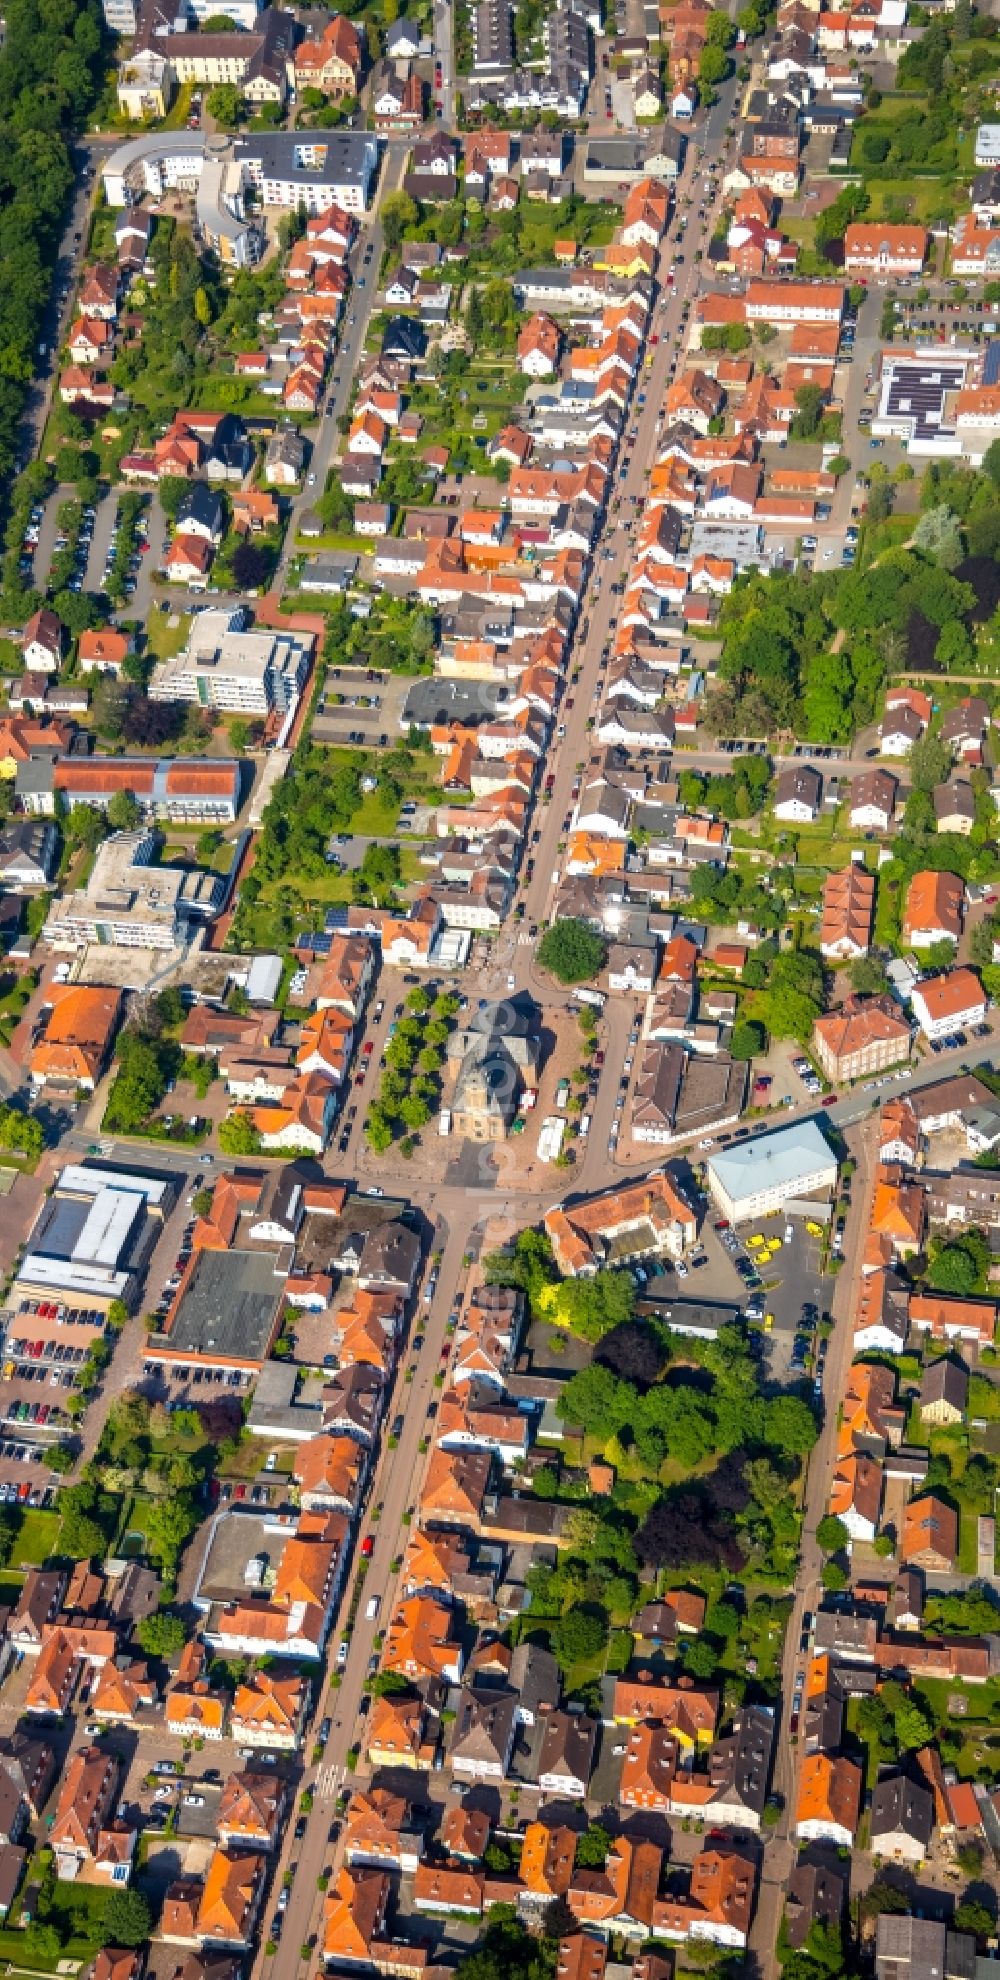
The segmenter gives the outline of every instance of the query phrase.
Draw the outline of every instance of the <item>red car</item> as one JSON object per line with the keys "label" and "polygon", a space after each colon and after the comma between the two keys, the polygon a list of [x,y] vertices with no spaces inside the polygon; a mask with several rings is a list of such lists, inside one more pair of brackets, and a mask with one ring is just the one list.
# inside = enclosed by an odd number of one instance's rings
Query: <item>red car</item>
{"label": "red car", "polygon": [[364,1558],[370,1558],[374,1551],[374,1541],[373,1536],[367,1535],[362,1542],[361,1553]]}
{"label": "red car", "polygon": [[374,1041],[368,1039],[363,1047],[363,1057],[370,1058],[374,1050]]}

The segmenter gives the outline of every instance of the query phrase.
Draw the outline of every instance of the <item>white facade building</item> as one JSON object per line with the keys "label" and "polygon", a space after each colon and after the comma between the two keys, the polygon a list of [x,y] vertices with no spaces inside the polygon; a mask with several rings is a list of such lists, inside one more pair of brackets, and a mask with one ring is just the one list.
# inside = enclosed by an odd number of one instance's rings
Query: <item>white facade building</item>
{"label": "white facade building", "polygon": [[223,712],[267,718],[273,711],[283,715],[293,710],[309,669],[311,640],[286,631],[248,630],[242,626],[243,612],[224,609],[205,612],[193,621],[187,647],[172,659],[156,664],[148,689],[152,700],[191,702]]}
{"label": "white facade building", "polygon": [[819,1129],[809,1120],[794,1126],[771,1134],[754,1136],[742,1145],[711,1155],[707,1167],[709,1190],[714,1201],[733,1224],[776,1211],[793,1199],[804,1201],[829,1197],[837,1183],[837,1161]]}

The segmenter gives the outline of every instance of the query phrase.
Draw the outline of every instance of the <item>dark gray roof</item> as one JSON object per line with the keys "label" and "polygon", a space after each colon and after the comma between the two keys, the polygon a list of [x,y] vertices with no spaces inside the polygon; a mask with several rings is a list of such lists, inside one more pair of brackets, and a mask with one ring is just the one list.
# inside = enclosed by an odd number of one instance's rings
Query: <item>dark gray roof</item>
{"label": "dark gray roof", "polygon": [[458,1756],[469,1762],[479,1761],[487,1765],[506,1765],[514,1738],[518,1703],[516,1692],[481,1691],[463,1692],[457,1715],[450,1757],[454,1761]]}
{"label": "dark gray roof", "polygon": [[555,1657],[543,1646],[529,1641],[519,1644],[512,1653],[510,1672],[511,1685],[517,1695],[522,1710],[535,1716],[553,1709],[558,1703],[560,1692],[560,1680]]}
{"label": "dark gray roof", "polygon": [[976,1968],[976,1944],[973,1936],[950,1931],[942,1922],[927,1918],[884,1913],[878,1916],[876,1935],[876,1980],[973,1980]]}
{"label": "dark gray roof", "polygon": [[934,1799],[930,1788],[910,1780],[905,1774],[895,1773],[877,1782],[873,1791],[870,1815],[871,1848],[877,1854],[880,1839],[899,1833],[926,1848],[929,1844],[934,1825]]}
{"label": "dark gray roof", "polygon": [[187,523],[194,522],[214,532],[222,531],[225,520],[225,508],[221,494],[200,480],[189,485],[182,498],[177,511],[177,528],[182,531]]}
{"label": "dark gray roof", "polygon": [[426,350],[427,340],[426,331],[416,319],[396,316],[390,319],[385,328],[381,348],[384,355],[400,355],[413,359],[421,358]]}
{"label": "dark gray roof", "polygon": [[548,1718],[542,1740],[538,1763],[538,1774],[569,1774],[583,1781],[585,1786],[589,1783],[598,1729],[597,1721],[586,1714],[555,1711]]}
{"label": "dark gray roof", "polygon": [[324,130],[322,136],[323,157],[317,163],[298,163],[302,148],[302,135],[296,131],[259,134],[236,142],[235,157],[258,169],[263,177],[282,179],[305,186],[320,181],[333,186],[342,183],[366,187],[377,162],[377,139],[368,133]]}
{"label": "dark gray roof", "polygon": [[265,1360],[281,1303],[281,1281],[276,1279],[272,1255],[253,1250],[202,1251],[194,1262],[193,1269],[168,1337],[170,1349],[179,1354],[220,1355],[240,1364]]}
{"label": "dark gray roof", "polygon": [[964,1414],[967,1405],[969,1376],[965,1363],[947,1355],[933,1361],[925,1371],[921,1385],[920,1400],[921,1408],[943,1399]]}
{"label": "dark gray roof", "polygon": [[803,1945],[813,1924],[838,1924],[842,1916],[848,1883],[846,1870],[823,1861],[805,1861],[798,1862],[790,1874],[787,1887],[786,1914],[788,1937],[793,1948],[798,1949]]}
{"label": "dark gray roof", "polygon": [[0,874],[26,862],[33,864],[48,876],[52,871],[56,846],[56,833],[50,819],[24,818],[9,821],[0,831]]}
{"label": "dark gray roof", "polygon": [[766,1803],[768,1780],[775,1728],[773,1711],[763,1706],[748,1706],[736,1713],[730,1736],[716,1742],[711,1752],[709,1764],[710,1779],[724,1800],[730,1798],[737,1800],[750,1811],[760,1816]]}

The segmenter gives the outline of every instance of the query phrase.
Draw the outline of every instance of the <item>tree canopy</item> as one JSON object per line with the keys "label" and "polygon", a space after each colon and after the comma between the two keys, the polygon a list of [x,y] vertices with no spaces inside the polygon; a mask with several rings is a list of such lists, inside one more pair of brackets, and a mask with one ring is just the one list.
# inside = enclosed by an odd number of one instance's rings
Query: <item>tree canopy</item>
{"label": "tree canopy", "polygon": [[568,985],[592,981],[603,967],[606,954],[606,946],[601,936],[585,922],[571,917],[557,920],[545,931],[537,950],[538,962],[562,983]]}

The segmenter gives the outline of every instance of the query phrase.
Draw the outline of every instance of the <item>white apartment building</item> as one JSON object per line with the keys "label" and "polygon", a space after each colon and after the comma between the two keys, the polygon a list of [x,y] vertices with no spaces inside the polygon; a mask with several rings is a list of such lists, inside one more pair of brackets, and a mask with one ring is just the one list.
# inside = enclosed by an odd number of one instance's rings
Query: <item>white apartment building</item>
{"label": "white apartment building", "polygon": [[212,918],[222,895],[218,877],[185,867],[152,864],[157,838],[148,828],[115,834],[99,848],[89,879],[79,891],[54,898],[45,927],[45,939],[56,948],[77,950],[94,943],[108,947],[167,950],[185,946],[192,934],[192,924]]}
{"label": "white apartment building", "polygon": [[273,711],[285,716],[294,710],[309,668],[312,639],[285,631],[244,629],[242,610],[221,609],[204,612],[193,621],[187,647],[172,659],[156,664],[148,691],[153,700],[190,702],[222,712],[266,719]]}

